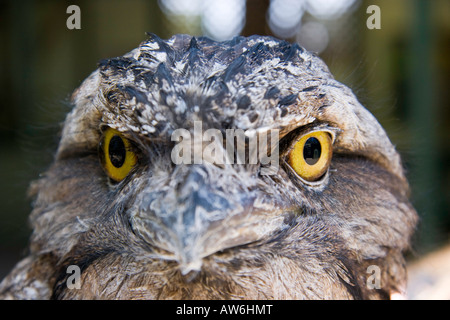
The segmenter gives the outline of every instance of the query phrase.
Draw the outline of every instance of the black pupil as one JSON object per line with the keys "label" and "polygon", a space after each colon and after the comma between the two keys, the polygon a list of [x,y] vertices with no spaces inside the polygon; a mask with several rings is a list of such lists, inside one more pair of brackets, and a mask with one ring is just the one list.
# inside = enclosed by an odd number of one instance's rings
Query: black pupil
{"label": "black pupil", "polygon": [[304,158],[307,164],[309,165],[313,165],[317,163],[320,158],[321,154],[321,145],[318,139],[313,137],[310,137],[306,142],[304,146],[303,153]]}
{"label": "black pupil", "polygon": [[126,153],[126,149],[123,140],[119,136],[115,136],[110,140],[109,147],[109,154],[110,160],[114,167],[118,168],[122,167],[125,161]]}

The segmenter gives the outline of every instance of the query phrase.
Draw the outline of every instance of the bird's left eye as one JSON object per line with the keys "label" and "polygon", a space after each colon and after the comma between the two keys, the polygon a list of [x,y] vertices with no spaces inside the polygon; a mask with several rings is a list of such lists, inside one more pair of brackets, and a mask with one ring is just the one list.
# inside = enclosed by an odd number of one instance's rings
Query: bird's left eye
{"label": "bird's left eye", "polygon": [[105,171],[111,179],[117,182],[121,181],[126,177],[136,164],[137,160],[136,154],[132,150],[130,142],[118,131],[109,127],[105,132],[102,140],[100,144],[100,148],[99,153],[101,162]]}
{"label": "bird's left eye", "polygon": [[332,155],[332,140],[330,134],[324,131],[314,131],[304,135],[297,141],[288,155],[287,159],[289,164],[298,175],[305,180],[310,182],[319,180],[326,172],[330,164]]}

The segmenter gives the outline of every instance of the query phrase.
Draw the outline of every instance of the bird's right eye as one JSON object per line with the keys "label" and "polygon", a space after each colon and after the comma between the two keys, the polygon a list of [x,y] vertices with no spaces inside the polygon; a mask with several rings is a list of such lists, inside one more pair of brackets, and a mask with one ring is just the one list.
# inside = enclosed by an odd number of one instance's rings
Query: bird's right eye
{"label": "bird's right eye", "polygon": [[310,182],[319,180],[326,172],[330,164],[332,155],[332,140],[330,134],[324,131],[314,131],[304,135],[297,141],[288,155],[288,162],[291,167],[297,174],[299,176],[305,180]]}
{"label": "bird's right eye", "polygon": [[108,176],[114,181],[119,182],[123,180],[127,176],[137,163],[137,158],[131,147],[129,140],[124,137],[120,132],[109,127],[105,132],[100,145],[99,155],[103,167]]}

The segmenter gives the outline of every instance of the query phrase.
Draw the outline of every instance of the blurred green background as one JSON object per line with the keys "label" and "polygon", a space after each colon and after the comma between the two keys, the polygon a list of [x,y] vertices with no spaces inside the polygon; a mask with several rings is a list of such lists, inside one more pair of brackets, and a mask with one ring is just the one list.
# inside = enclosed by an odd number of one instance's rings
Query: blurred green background
{"label": "blurred green background", "polygon": [[[412,200],[421,217],[421,223],[414,241],[414,254],[409,258],[414,259],[449,242],[450,226],[450,108],[450,0],[246,0],[174,0],[146,1],[142,0],[16,1],[0,0],[0,202],[0,280],[23,254],[31,231],[26,221],[32,205],[26,195],[29,182],[37,177],[50,165],[57,144],[60,125],[70,108],[68,101],[71,93],[95,68],[98,60],[124,54],[134,48],[147,37],[145,32],[152,32],[165,39],[176,33],[207,35],[220,41],[237,35],[268,34],[298,42],[309,50],[317,52],[324,59],[337,79],[352,88],[360,100],[379,120],[402,155],[412,189]],[[65,9],[74,3],[81,9],[81,29],[69,30],[65,23],[70,16]],[[381,29],[367,29],[366,22],[370,15],[366,11],[370,5],[378,5],[381,11]]]}

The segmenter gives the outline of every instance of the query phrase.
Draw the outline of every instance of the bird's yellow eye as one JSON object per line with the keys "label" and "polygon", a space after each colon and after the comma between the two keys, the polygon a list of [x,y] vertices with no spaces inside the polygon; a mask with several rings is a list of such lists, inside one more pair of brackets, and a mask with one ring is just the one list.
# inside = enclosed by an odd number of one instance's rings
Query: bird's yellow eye
{"label": "bird's yellow eye", "polygon": [[307,181],[315,181],[321,178],[325,173],[330,165],[332,154],[332,140],[329,133],[322,131],[315,131],[304,135],[296,143],[288,155],[288,163],[299,176]]}
{"label": "bird's yellow eye", "polygon": [[131,149],[130,143],[119,131],[109,128],[105,132],[100,145],[100,156],[101,162],[106,172],[110,178],[117,182],[123,180],[129,173],[135,165],[137,161],[136,154]]}

